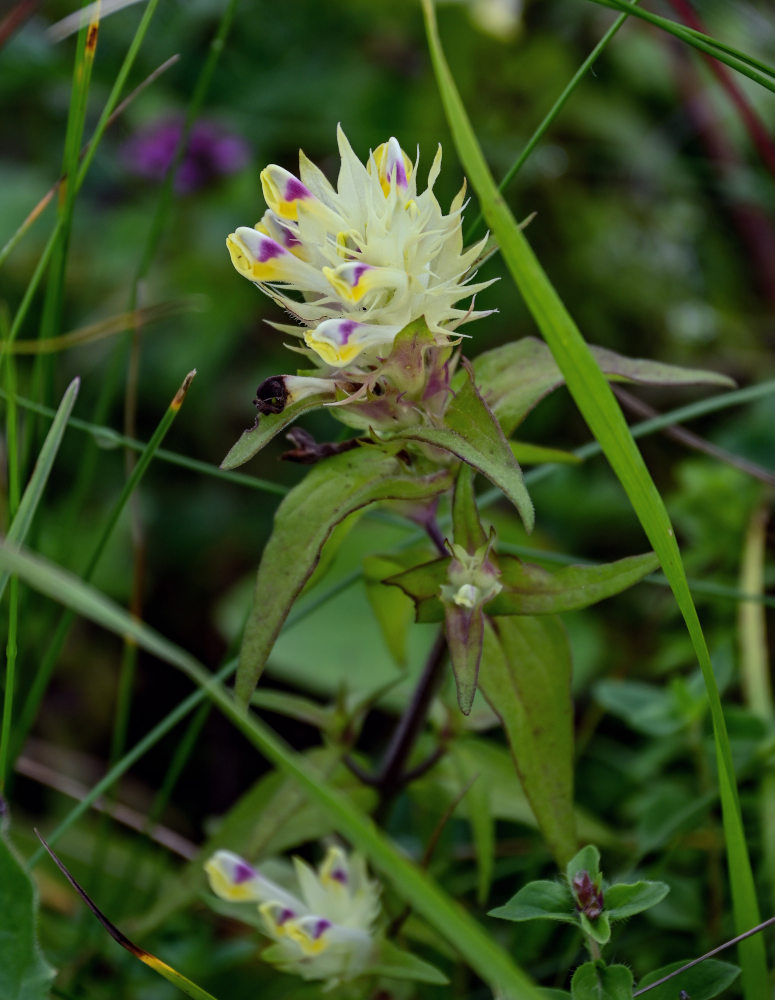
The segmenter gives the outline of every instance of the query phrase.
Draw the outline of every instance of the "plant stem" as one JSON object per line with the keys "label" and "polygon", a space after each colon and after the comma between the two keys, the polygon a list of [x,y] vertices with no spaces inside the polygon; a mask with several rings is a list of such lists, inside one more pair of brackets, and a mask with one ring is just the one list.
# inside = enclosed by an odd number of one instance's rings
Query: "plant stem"
{"label": "plant stem", "polygon": [[397,726],[386,752],[374,784],[380,791],[380,801],[375,814],[375,819],[378,823],[385,818],[398,794],[404,786],[406,778],[405,766],[425,722],[429,708],[440,683],[446,660],[446,639],[443,630],[438,634],[411,700]]}

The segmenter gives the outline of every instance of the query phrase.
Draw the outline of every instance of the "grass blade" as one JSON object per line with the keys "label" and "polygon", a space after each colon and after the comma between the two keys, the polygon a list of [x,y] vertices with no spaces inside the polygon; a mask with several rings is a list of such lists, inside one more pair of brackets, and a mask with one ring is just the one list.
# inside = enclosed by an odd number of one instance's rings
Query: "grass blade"
{"label": "grass blade", "polygon": [[[683,616],[705,681],[713,722],[724,827],[731,880],[735,927],[740,932],[760,922],[754,881],[743,828],[728,736],[720,698],[702,628],[692,598],[668,513],[639,452],[612,391],[575,324],[519,228],[493,180],[475,136],[442,50],[432,0],[422,0],[431,55],[446,113],[461,161],[482,205],[484,215],[501,249],[505,262],[564,375],[569,391],[625,490],[668,579]],[[766,1000],[768,993],[765,951],[761,937],[744,941],[739,948],[746,1000]]]}
{"label": "grass blade", "polygon": [[[64,395],[37,459],[34,470],[21,499],[18,509],[8,530],[7,541],[17,545],[23,543],[32,522],[61,443],[73,407],[79,391],[80,379],[76,378],[71,383]],[[0,570],[0,599],[3,595],[8,581],[8,575]]]}
{"label": "grass blade", "polygon": [[217,1000],[213,996],[153,954],[138,947],[105,916],[75,879],[38,832],[38,836],[49,855],[73,888],[92,912],[102,926],[114,940],[131,954],[194,1000]]}

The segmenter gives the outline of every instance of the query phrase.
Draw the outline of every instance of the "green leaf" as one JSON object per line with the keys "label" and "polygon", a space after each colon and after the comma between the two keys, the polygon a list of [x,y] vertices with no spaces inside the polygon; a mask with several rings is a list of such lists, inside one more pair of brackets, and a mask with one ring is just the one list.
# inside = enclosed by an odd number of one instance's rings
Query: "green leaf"
{"label": "green leaf", "polygon": [[[506,435],[510,436],[525,417],[543,398],[563,384],[566,380],[547,344],[533,337],[526,337],[483,353],[474,360],[473,366],[477,383],[484,398],[500,423]],[[641,384],[678,386],[700,384],[733,387],[735,382],[722,374],[643,359],[632,359],[601,347],[589,345],[589,349],[604,374],[612,381]]]}
{"label": "green leaf", "polygon": [[263,414],[257,417],[255,424],[244,432],[225,457],[220,467],[224,470],[232,470],[247,462],[264,447],[267,443],[304,413],[315,409],[332,400],[335,395],[331,392],[307,396],[289,404],[278,414]]}
{"label": "green leaf", "polygon": [[9,842],[5,802],[0,798],[0,884],[3,902],[0,908],[0,996],[5,1000],[46,1000],[55,972],[44,959],[37,941],[38,902],[34,883]]}
{"label": "green leaf", "polygon": [[607,966],[600,960],[586,963],[578,968],[574,974],[571,983],[571,1000],[630,1000],[633,993],[633,977],[630,969],[622,965]]}
{"label": "green leaf", "polygon": [[[653,552],[599,565],[572,565],[553,572],[507,555],[497,556],[497,562],[501,570],[500,582],[504,589],[484,606],[489,616],[549,614],[578,610],[621,592],[639,581],[658,567],[658,561]],[[447,580],[448,559],[439,559],[410,569],[389,578],[385,582],[399,587],[415,601],[417,622],[426,623],[443,621],[444,606],[439,597],[439,589]]]}
{"label": "green leaf", "polygon": [[474,473],[470,466],[462,464],[458,472],[453,495],[452,512],[453,538],[455,543],[464,547],[469,553],[473,553],[487,542],[487,536],[481,524],[474,491]]}
{"label": "green leaf", "polygon": [[579,918],[582,930],[586,935],[594,940],[600,945],[604,945],[609,942],[611,935],[610,921],[607,913],[605,911],[595,919],[591,919],[583,912],[579,914]]}
{"label": "green leaf", "polygon": [[[760,922],[756,888],[741,815],[733,762],[723,711],[705,639],[690,591],[680,553],[667,510],[639,452],[612,391],[581,334],[525,238],[492,177],[469,120],[441,46],[433,0],[422,0],[431,57],[452,135],[464,167],[507,266],[565,378],[569,391],[627,494],[675,595],[705,679],[713,722],[728,869],[735,876],[730,880],[735,930],[740,934]],[[747,1000],[769,1000],[766,954],[761,935],[744,939],[738,947],[742,965],[743,987]],[[638,9],[628,4],[627,12]]]}
{"label": "green leaf", "polygon": [[484,627],[484,615],[481,607],[469,608],[448,604],[445,608],[445,634],[456,685],[458,703],[461,711],[465,716],[470,713],[476,691],[482,654]]}
{"label": "green leaf", "polygon": [[448,755],[451,759],[465,792],[463,802],[471,828],[473,844],[477,866],[477,901],[483,906],[489,895],[493,877],[496,846],[495,818],[493,814],[491,788],[488,776],[479,770],[475,770],[471,754],[466,752],[465,742],[458,739],[452,743]]}
{"label": "green leaf", "polygon": [[389,977],[394,979],[409,980],[436,985],[447,985],[449,981],[445,975],[433,965],[383,939],[380,943],[379,951],[374,964],[370,964],[367,970],[369,974]]}
{"label": "green leaf", "polygon": [[542,446],[526,442],[511,441],[510,446],[515,457],[521,466],[528,465],[537,465],[549,463],[572,464],[580,464],[582,459],[574,453],[559,449]]}
{"label": "green leaf", "polygon": [[612,922],[630,917],[654,906],[662,900],[670,892],[670,887],[663,882],[643,880],[633,884],[615,883],[604,890],[604,904],[606,913]]}
{"label": "green leaf", "polygon": [[[686,992],[692,1000],[711,1000],[729,987],[741,973],[738,966],[714,959],[708,959],[672,978],[662,985],[649,989],[647,996],[648,1000],[676,1000],[682,990]],[[638,989],[644,989],[680,968],[686,963],[676,962],[649,973],[640,980]]]}
{"label": "green leaf", "polygon": [[[25,539],[49,476],[79,391],[80,379],[76,378],[70,384],[64,395],[44,441],[31,476],[22,496],[16,513],[7,533],[7,540],[14,544],[22,544]],[[8,573],[0,571],[0,599],[3,595],[8,581]]]}
{"label": "green leaf", "polygon": [[564,866],[575,852],[577,843],[573,802],[573,717],[570,692],[571,670],[570,650],[562,624],[554,617],[520,617],[499,618],[496,626],[487,618],[479,677],[479,688],[502,722],[522,785],[543,835],[560,866]]}
{"label": "green leaf", "polygon": [[633,585],[658,568],[658,559],[652,552],[598,565],[571,565],[552,572],[538,566],[523,562],[515,557],[503,556],[498,560],[501,571],[500,581],[504,588],[487,606],[487,613],[493,615],[516,614],[550,614],[582,609],[621,592]]}
{"label": "green leaf", "polygon": [[489,916],[517,922],[538,919],[554,920],[580,926],[579,916],[568,885],[558,881],[537,880],[527,884],[521,889],[504,905],[489,911]]}
{"label": "green leaf", "polygon": [[584,872],[588,874],[593,882],[597,880],[601,875],[600,868],[600,853],[598,849],[595,845],[590,844],[579,850],[567,864],[566,869],[566,875],[569,885],[577,874]]}
{"label": "green leaf", "polygon": [[600,680],[593,688],[594,696],[599,705],[621,719],[638,732],[657,737],[669,736],[686,728],[694,718],[698,717],[708,704],[703,696],[688,704],[678,698],[672,686],[666,688],[635,681]]}
{"label": "green leaf", "polygon": [[251,696],[276,639],[294,601],[315,569],[323,547],[335,526],[354,511],[377,501],[390,499],[415,500],[429,499],[450,486],[450,474],[444,471],[423,478],[404,470],[397,458],[370,444],[319,462],[284,499],[276,512],[273,532],[264,550],[258,572],[252,608],[245,629],[235,687],[238,699],[246,704]]}
{"label": "green leaf", "polygon": [[29,585],[124,638],[130,637],[141,648],[176,667],[203,689],[218,708],[271,763],[298,782],[305,795],[328,814],[339,832],[367,857],[373,867],[392,883],[400,894],[504,1000],[540,1000],[540,993],[533,982],[511,958],[455,900],[442,890],[430,876],[407,859],[358,807],[308,768],[302,757],[294,752],[252,713],[236,701],[232,694],[191,655],[153,630],[75,576],[36,556],[0,544],[0,568],[16,574]]}
{"label": "green leaf", "polygon": [[485,476],[505,494],[517,508],[528,532],[534,525],[534,509],[523,480],[521,471],[501,428],[490,409],[482,398],[475,384],[472,369],[464,361],[464,380],[445,413],[445,426],[416,425],[399,432],[390,439],[420,441],[451,453]]}
{"label": "green leaf", "polygon": [[384,584],[383,580],[401,570],[401,562],[393,556],[372,555],[365,558],[363,562],[364,581],[367,598],[379,625],[382,635],[393,658],[400,667],[407,667],[407,633],[414,619],[414,611],[412,603],[399,589]]}

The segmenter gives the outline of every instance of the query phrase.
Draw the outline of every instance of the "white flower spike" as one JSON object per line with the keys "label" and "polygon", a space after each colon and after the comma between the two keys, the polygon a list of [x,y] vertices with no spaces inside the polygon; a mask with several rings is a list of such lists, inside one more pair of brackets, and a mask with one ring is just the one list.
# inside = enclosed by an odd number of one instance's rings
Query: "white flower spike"
{"label": "white flower spike", "polygon": [[332,847],[316,872],[299,858],[293,858],[300,889],[298,896],[284,889],[264,876],[236,854],[222,850],[215,853],[204,866],[214,893],[229,902],[257,902],[267,935],[277,943],[265,952],[265,958],[280,968],[310,980],[326,980],[329,986],[357,977],[366,969],[375,952],[374,924],[379,914],[378,886],[367,877],[364,860],[358,854],[348,857],[340,848]]}
{"label": "white flower spike", "polygon": [[377,147],[364,165],[356,156],[340,126],[338,136],[341,165],[336,189],[301,152],[299,178],[278,165],[267,166],[260,175],[268,210],[255,228],[239,227],[226,241],[234,266],[303,324],[301,333],[308,352],[323,376],[357,379],[370,371],[389,355],[397,333],[413,321],[424,317],[438,347],[458,343],[457,327],[488,313],[455,306],[461,299],[471,297],[491,282],[469,283],[487,239],[464,250],[461,231],[465,187],[454,200],[448,214],[444,214],[432,190],[441,168],[441,147],[430,168],[427,188],[418,194],[416,167],[394,137]]}

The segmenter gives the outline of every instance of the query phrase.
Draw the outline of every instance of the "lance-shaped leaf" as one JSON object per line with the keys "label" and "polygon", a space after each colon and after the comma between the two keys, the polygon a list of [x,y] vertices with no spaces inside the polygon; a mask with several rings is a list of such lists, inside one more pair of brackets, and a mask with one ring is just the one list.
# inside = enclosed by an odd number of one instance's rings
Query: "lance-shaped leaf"
{"label": "lance-shaped leaf", "polygon": [[[506,435],[510,435],[532,409],[547,395],[563,384],[565,380],[547,345],[534,337],[526,337],[483,353],[474,360],[473,367],[477,383],[484,398],[499,421]],[[605,348],[590,345],[590,350],[601,369],[610,381],[655,385],[677,386],[699,384],[733,387],[735,382],[722,374],[698,369],[692,369],[651,360],[627,358]]]}
{"label": "lance-shaped leaf", "polygon": [[562,624],[551,615],[539,618],[521,616],[499,619],[496,627],[489,619],[485,620],[484,642],[479,677],[479,688],[502,722],[524,790],[543,835],[559,864],[564,866],[576,853],[576,835],[573,802],[573,732],[570,690],[571,672],[570,648]]}
{"label": "lance-shaped leaf", "polygon": [[[485,605],[485,611],[489,616],[552,614],[582,609],[620,592],[636,583],[657,568],[658,560],[652,552],[594,566],[574,565],[552,572],[533,564],[525,563],[515,557],[501,555],[496,558],[501,572],[499,579],[503,589]],[[398,586],[415,601],[417,623],[441,622],[444,617],[444,607],[439,597],[440,587],[446,582],[449,557],[426,563],[390,577],[385,582]]]}
{"label": "lance-shaped leaf", "polygon": [[454,398],[445,411],[444,426],[416,425],[398,432],[393,439],[418,441],[451,453],[482,474],[502,490],[518,510],[527,530],[531,530],[534,523],[534,509],[523,480],[522,473],[497,420],[477,389],[471,367],[464,358],[462,380],[456,391]]}
{"label": "lance-shaped leaf", "polygon": [[0,882],[2,902],[0,909],[0,996],[5,1000],[46,1000],[55,972],[44,959],[37,942],[37,895],[33,881],[10,844],[7,834],[6,804],[0,797]]}
{"label": "lance-shaped leaf", "polygon": [[[6,537],[8,542],[19,544],[24,542],[46,485],[78,394],[81,379],[76,378],[71,383],[65,393],[44,442],[35,464],[34,468]],[[8,579],[8,573],[3,571],[0,575],[0,599],[3,595]]]}
{"label": "lance-shaped leaf", "polygon": [[[267,443],[304,413],[319,407],[335,398],[334,390],[311,394],[287,403],[279,412],[266,412],[259,415],[254,425],[245,431],[231,449],[221,464],[221,468],[227,470],[235,469],[245,463],[261,450]],[[286,376],[277,376],[275,380],[286,380]],[[276,381],[271,379],[266,382]]]}
{"label": "lance-shaped leaf", "polygon": [[274,643],[293,603],[316,567],[323,547],[335,526],[351,513],[374,502],[392,499],[419,501],[431,498],[449,487],[451,475],[446,471],[423,477],[406,470],[396,457],[376,447],[368,445],[321,462],[284,498],[275,515],[274,529],[264,551],[258,572],[253,603],[244,634],[235,687],[236,696],[244,705],[249,701]]}

